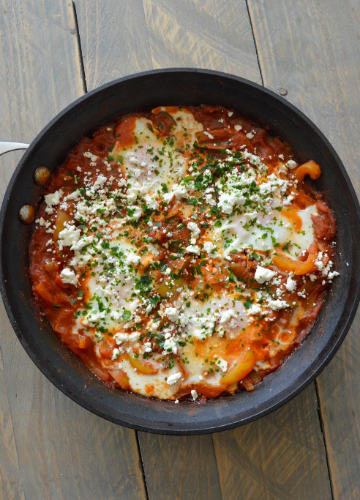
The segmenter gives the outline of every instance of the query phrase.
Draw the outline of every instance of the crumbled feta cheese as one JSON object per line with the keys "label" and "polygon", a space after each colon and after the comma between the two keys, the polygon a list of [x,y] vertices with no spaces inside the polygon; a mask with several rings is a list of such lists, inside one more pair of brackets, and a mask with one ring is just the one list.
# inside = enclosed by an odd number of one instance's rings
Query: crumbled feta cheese
{"label": "crumbled feta cheese", "polygon": [[80,237],[81,233],[80,229],[78,229],[74,226],[69,224],[67,224],[65,228],[59,233],[59,247],[61,251],[63,246],[71,246],[77,243]]}
{"label": "crumbled feta cheese", "polygon": [[97,162],[96,161],[98,158],[99,157],[95,155],[89,151],[87,152],[85,152],[84,151],[83,156],[90,159],[92,163],[93,162]]}
{"label": "crumbled feta cheese", "polygon": [[107,180],[107,177],[106,177],[101,174],[97,177],[97,178],[93,186],[93,188],[95,191],[102,188]]}
{"label": "crumbled feta cheese", "polygon": [[170,321],[177,321],[179,317],[179,312],[177,308],[175,307],[167,307],[164,311],[164,315],[167,316]]}
{"label": "crumbled feta cheese", "polygon": [[153,210],[157,210],[159,209],[159,205],[158,203],[151,195],[147,194],[144,197],[145,202],[148,208]]}
{"label": "crumbled feta cheese", "polygon": [[200,230],[196,223],[192,222],[189,222],[187,225],[188,229],[196,236],[198,236],[200,234]]}
{"label": "crumbled feta cheese", "polygon": [[144,352],[150,353],[151,351],[152,353],[152,346],[151,342],[145,342],[144,345]]}
{"label": "crumbled feta cheese", "polygon": [[202,132],[210,139],[214,139],[214,136],[208,132],[206,131]]}
{"label": "crumbled feta cheese", "polygon": [[77,190],[67,195],[64,199],[64,201],[73,200],[78,200],[81,196],[79,190]]}
{"label": "crumbled feta cheese", "polygon": [[147,328],[151,331],[149,332],[153,333],[157,332],[158,328],[158,326],[159,326],[157,322],[151,321],[150,321],[147,326]]}
{"label": "crumbled feta cheese", "polygon": [[112,358],[110,359],[115,360],[119,357],[120,353],[119,349],[118,348],[114,348],[112,354]]}
{"label": "crumbled feta cheese", "polygon": [[131,156],[129,159],[129,162],[135,165],[139,165],[140,162],[139,161],[135,156]]}
{"label": "crumbled feta cheese", "polygon": [[222,313],[220,317],[219,322],[221,324],[227,323],[230,319],[236,317],[236,314],[234,310],[230,309],[227,310],[223,312]]}
{"label": "crumbled feta cheese", "polygon": [[315,264],[319,270],[322,270],[324,268],[324,264],[322,260],[322,256],[323,256],[322,252],[319,252],[317,258],[315,262]]}
{"label": "crumbled feta cheese", "polygon": [[134,253],[129,253],[126,258],[125,260],[125,264],[128,266],[132,266],[130,265],[133,264],[136,266],[140,263],[141,259],[142,258]]}
{"label": "crumbled feta cheese", "polygon": [[277,273],[269,269],[265,268],[261,266],[258,266],[255,273],[255,279],[258,283],[262,284],[267,281],[271,280],[276,274]]}
{"label": "crumbled feta cheese", "polygon": [[207,193],[209,194],[205,194],[205,200],[207,204],[211,206],[215,206],[216,205],[216,201],[212,195],[211,193]]}
{"label": "crumbled feta cheese", "polygon": [[71,245],[70,249],[75,251],[79,251],[83,249],[84,247],[88,245],[93,241],[94,237],[91,235],[89,236],[80,238],[79,240]]}
{"label": "crumbled feta cheese", "polygon": [[138,332],[134,332],[129,334],[124,332],[120,332],[116,334],[115,334],[113,338],[118,345],[125,342],[133,343],[138,341],[140,337],[140,333]]}
{"label": "crumbled feta cheese", "polygon": [[194,401],[198,398],[198,394],[196,390],[191,390],[191,395]]}
{"label": "crumbled feta cheese", "polygon": [[234,127],[235,131],[239,131],[242,130],[242,126],[238,124],[237,123]]}
{"label": "crumbled feta cheese", "polygon": [[79,284],[75,273],[72,269],[68,268],[65,268],[61,271],[60,276],[62,279],[63,283],[75,285]]}
{"label": "crumbled feta cheese", "polygon": [[217,364],[220,368],[222,372],[226,372],[228,368],[228,363],[227,361],[220,358],[219,360],[218,358]]}
{"label": "crumbled feta cheese", "polygon": [[63,191],[61,189],[59,190],[44,196],[45,204],[46,202],[47,207],[45,211],[50,214],[54,212],[53,207],[57,205],[59,205],[61,196],[63,195]]}
{"label": "crumbled feta cheese", "polygon": [[132,174],[137,178],[140,177],[141,173],[142,175],[142,170],[138,168],[136,168],[132,170]]}
{"label": "crumbled feta cheese", "polygon": [[268,299],[267,304],[270,309],[274,310],[278,310],[289,307],[288,303],[285,301],[279,299],[275,300],[271,299]]}
{"label": "crumbled feta cheese", "polygon": [[221,211],[227,214],[231,214],[236,206],[245,204],[246,199],[238,192],[233,192],[229,193],[223,193],[219,196],[219,200],[218,204]]}
{"label": "crumbled feta cheese", "polygon": [[187,225],[187,228],[191,231],[192,235],[192,237],[190,241],[190,243],[194,245],[195,244],[197,239],[200,234],[200,229],[197,224],[193,222],[189,222]]}
{"label": "crumbled feta cheese", "polygon": [[187,252],[190,253],[196,254],[199,255],[200,253],[200,248],[196,245],[189,245],[186,249]]}
{"label": "crumbled feta cheese", "polygon": [[39,224],[41,226],[45,226],[46,224],[46,222],[42,217],[38,219],[37,218],[35,222]]}
{"label": "crumbled feta cheese", "polygon": [[210,253],[217,247],[210,241],[205,241],[203,247],[204,251],[209,254]]}
{"label": "crumbled feta cheese", "polygon": [[167,338],[166,340],[165,338],[163,349],[166,353],[170,353],[177,354],[177,346],[178,348],[176,341],[175,342],[174,338]]}
{"label": "crumbled feta cheese", "polygon": [[247,314],[252,315],[256,315],[261,313],[262,311],[261,307],[257,304],[253,304],[249,309],[246,310]]}
{"label": "crumbled feta cheese", "polygon": [[180,381],[180,380],[182,377],[182,373],[180,372],[175,372],[177,373],[172,373],[172,374],[168,376],[167,381],[168,385],[173,385]]}
{"label": "crumbled feta cheese", "polygon": [[286,164],[286,165],[289,169],[293,169],[297,167],[297,163],[293,160],[289,160]]}
{"label": "crumbled feta cheese", "polygon": [[285,285],[285,287],[288,291],[292,292],[296,290],[297,282],[294,280],[289,276]]}
{"label": "crumbled feta cheese", "polygon": [[140,207],[133,205],[135,206],[132,206],[128,207],[127,212],[127,216],[128,214],[129,218],[133,219],[137,221],[141,217],[142,213],[142,209]]}
{"label": "crumbled feta cheese", "polygon": [[172,192],[164,193],[162,196],[163,200],[165,203],[169,203],[173,198],[174,196],[174,192],[170,191]]}
{"label": "crumbled feta cheese", "polygon": [[292,195],[288,195],[285,199],[284,197],[283,204],[285,206],[287,206],[291,204],[294,198],[294,195],[290,194]]}
{"label": "crumbled feta cheese", "polygon": [[179,184],[174,184],[172,187],[172,191],[176,198],[179,199],[188,197],[188,193],[186,189],[186,186]]}

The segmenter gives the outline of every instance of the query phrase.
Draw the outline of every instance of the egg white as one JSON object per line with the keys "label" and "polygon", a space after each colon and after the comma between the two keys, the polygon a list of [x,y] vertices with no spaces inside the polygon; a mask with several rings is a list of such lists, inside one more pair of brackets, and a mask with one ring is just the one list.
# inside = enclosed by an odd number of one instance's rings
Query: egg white
{"label": "egg white", "polygon": [[274,250],[274,241],[281,246],[289,241],[293,244],[289,247],[289,254],[296,257],[302,250],[307,250],[314,239],[313,225],[311,215],[317,214],[316,206],[312,205],[304,209],[297,212],[302,221],[302,226],[300,232],[296,231],[287,217],[277,210],[273,210],[269,213],[265,215],[261,214],[257,215],[257,223],[248,230],[243,227],[255,216],[252,214],[233,215],[226,218],[222,223],[221,227],[215,227],[208,233],[208,237],[213,241],[221,255],[228,256],[234,251],[246,248],[262,251]]}

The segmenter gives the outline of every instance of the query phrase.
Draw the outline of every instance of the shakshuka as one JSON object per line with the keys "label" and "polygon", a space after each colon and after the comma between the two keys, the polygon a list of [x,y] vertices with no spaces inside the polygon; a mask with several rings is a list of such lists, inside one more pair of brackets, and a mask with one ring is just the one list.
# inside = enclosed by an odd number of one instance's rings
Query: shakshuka
{"label": "shakshuka", "polygon": [[236,111],[217,106],[161,106],[149,112],[128,114],[103,127],[90,138],[84,137],[50,179],[38,210],[30,247],[30,271],[34,295],[41,311],[64,342],[96,376],[109,385],[150,397],[177,401],[187,397],[199,402],[225,394],[232,394],[240,388],[250,391],[269,373],[276,370],[309,333],[322,307],[328,286],[338,274],[334,267],[336,223],[333,213],[310,182],[321,175],[321,167],[312,160],[299,164],[290,147],[268,130],[239,115]]}

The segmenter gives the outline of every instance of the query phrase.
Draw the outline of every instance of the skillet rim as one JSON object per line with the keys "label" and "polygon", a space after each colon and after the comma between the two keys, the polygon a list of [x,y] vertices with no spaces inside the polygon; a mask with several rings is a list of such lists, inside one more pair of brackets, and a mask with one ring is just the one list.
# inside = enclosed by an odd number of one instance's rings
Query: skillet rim
{"label": "skillet rim", "polygon": [[[51,371],[38,357],[32,350],[18,325],[8,297],[4,280],[2,247],[0,245],[0,290],[8,317],[17,336],[28,355],[39,369],[53,385],[76,403],[91,412],[114,423],[136,430],[168,435],[197,435],[228,430],[252,422],[280,408],[305,389],[323,370],[335,355],[346,336],[350,328],[355,315],[360,298],[360,279],[356,284],[355,292],[352,296],[351,310],[346,319],[340,333],[330,347],[327,347],[335,332],[328,340],[326,345],[315,360],[302,372],[303,381],[299,383],[298,379],[289,386],[290,390],[285,397],[281,396],[285,390],[277,396],[278,400],[266,408],[260,411],[254,411],[251,415],[226,424],[211,425],[204,428],[189,429],[168,427],[159,428],[152,425],[134,423],[110,416],[106,412],[92,406],[80,394],[76,394],[61,383],[61,377],[55,370]],[[11,196],[14,183],[30,155],[47,131],[72,109],[84,101],[90,99],[96,94],[122,82],[156,74],[171,73],[198,73],[233,80],[255,89],[261,93],[269,96],[303,120],[319,138],[336,163],[342,175],[357,216],[357,224],[353,225],[354,234],[358,233],[360,239],[360,206],[350,178],[337,152],[323,133],[302,111],[282,97],[261,85],[238,76],[208,69],[179,67],[150,70],[129,75],[113,80],[102,85],[81,96],[60,111],[39,133],[31,143],[14,171],[6,190],[0,212],[0,239],[2,243],[5,220],[5,215]],[[338,222],[344,217],[340,213],[336,215]],[[316,365],[316,369],[311,369],[311,365]]]}

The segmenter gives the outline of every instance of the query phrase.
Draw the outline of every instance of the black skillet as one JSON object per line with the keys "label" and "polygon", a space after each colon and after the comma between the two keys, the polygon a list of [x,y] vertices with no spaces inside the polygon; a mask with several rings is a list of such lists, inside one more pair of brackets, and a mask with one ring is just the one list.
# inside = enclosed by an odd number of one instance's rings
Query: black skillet
{"label": "black skillet", "polygon": [[[36,365],[57,388],[85,408],[100,416],[116,423],[140,430],[169,434],[201,434],[232,428],[252,421],[276,409],[294,397],[314,379],[331,359],[344,339],[353,319],[359,301],[360,267],[360,209],[353,188],[342,163],[331,145],[313,123],[296,108],[273,93],[249,81],[217,72],[189,69],[172,69],[147,72],[122,78],[101,87],[78,99],[51,121],[32,143],[20,162],[10,182],[3,203],[0,216],[1,250],[1,292],[10,321],[21,343]],[[341,275],[334,280],[321,313],[310,335],[279,369],[265,378],[252,393],[241,391],[233,396],[211,400],[206,404],[198,404],[190,401],[170,402],[144,398],[135,394],[109,388],[94,376],[65,346],[45,320],[41,320],[33,301],[28,272],[28,244],[32,228],[21,223],[18,216],[20,207],[26,203],[37,206],[41,199],[42,189],[33,181],[34,170],[41,165],[47,165],[52,172],[64,161],[67,154],[83,136],[90,134],[100,128],[102,124],[121,114],[141,110],[147,111],[160,105],[197,105],[203,103],[215,104],[234,109],[266,126],[292,146],[300,162],[312,159],[321,165],[323,174],[314,185],[325,194],[325,199],[336,215],[338,230],[336,250],[337,258],[336,267]]]}

